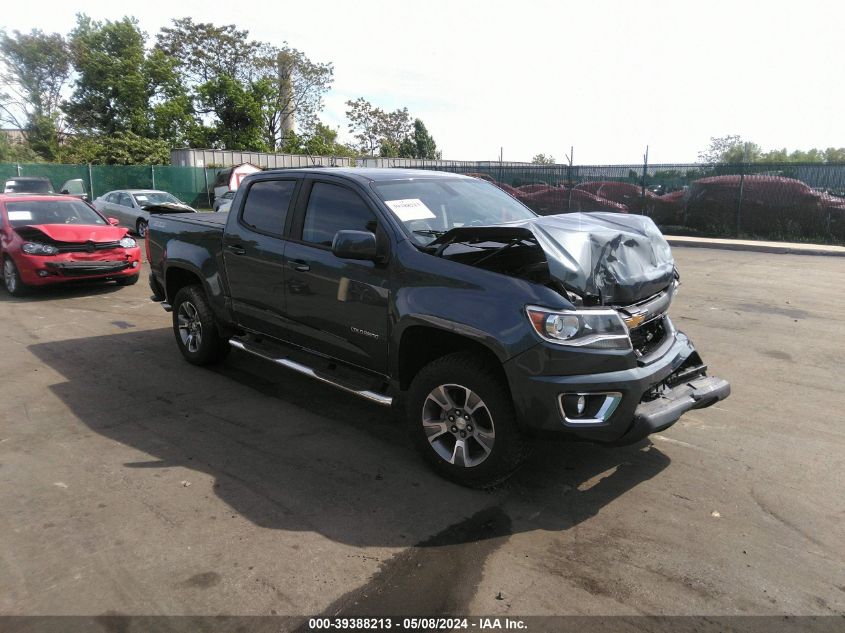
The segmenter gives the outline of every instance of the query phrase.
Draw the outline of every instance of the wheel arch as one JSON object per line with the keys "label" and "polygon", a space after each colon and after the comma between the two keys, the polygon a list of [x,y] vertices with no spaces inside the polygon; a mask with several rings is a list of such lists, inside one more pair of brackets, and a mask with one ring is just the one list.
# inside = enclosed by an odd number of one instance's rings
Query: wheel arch
{"label": "wheel arch", "polygon": [[177,265],[175,266],[168,266],[165,272],[165,293],[168,302],[172,304],[178,292],[184,287],[191,285],[198,285],[206,291],[204,282],[199,272],[191,269],[187,266]]}
{"label": "wheel arch", "polygon": [[463,328],[446,328],[439,324],[420,322],[413,322],[405,326],[399,334],[392,365],[400,390],[407,390],[414,378],[421,369],[434,360],[455,352],[464,351],[472,352],[485,360],[494,371],[507,383],[507,378],[502,365],[507,357],[502,349],[490,343],[483,334]]}

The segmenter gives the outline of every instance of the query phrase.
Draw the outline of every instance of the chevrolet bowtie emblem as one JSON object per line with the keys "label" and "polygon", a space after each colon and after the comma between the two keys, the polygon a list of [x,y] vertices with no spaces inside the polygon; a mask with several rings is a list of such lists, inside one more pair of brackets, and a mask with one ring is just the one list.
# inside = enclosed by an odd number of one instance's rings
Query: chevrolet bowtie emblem
{"label": "chevrolet bowtie emblem", "polygon": [[641,325],[646,318],[648,313],[646,312],[639,312],[631,315],[623,319],[629,329],[633,329]]}

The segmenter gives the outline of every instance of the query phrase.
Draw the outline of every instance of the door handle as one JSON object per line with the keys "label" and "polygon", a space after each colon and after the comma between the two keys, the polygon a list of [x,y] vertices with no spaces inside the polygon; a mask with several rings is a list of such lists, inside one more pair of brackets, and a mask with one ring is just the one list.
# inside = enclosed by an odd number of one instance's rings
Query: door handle
{"label": "door handle", "polygon": [[227,246],[227,248],[230,252],[237,255],[241,255],[245,254],[245,249],[242,247],[238,245],[231,245]]}
{"label": "door handle", "polygon": [[294,259],[289,262],[291,267],[295,270],[299,272],[305,272],[310,271],[310,265],[306,263],[306,262],[302,260]]}

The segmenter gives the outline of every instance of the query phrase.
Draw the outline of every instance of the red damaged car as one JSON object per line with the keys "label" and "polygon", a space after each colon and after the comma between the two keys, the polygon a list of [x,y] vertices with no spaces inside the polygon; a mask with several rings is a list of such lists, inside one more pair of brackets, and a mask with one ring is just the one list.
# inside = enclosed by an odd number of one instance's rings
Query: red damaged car
{"label": "red damaged car", "polygon": [[113,280],[122,285],[132,285],[138,281],[141,264],[139,246],[125,228],[115,226],[117,220],[106,218],[85,202],[69,196],[42,194],[0,194],[0,253],[2,257],[4,282],[9,293],[16,296],[24,294],[28,288],[85,279]]}

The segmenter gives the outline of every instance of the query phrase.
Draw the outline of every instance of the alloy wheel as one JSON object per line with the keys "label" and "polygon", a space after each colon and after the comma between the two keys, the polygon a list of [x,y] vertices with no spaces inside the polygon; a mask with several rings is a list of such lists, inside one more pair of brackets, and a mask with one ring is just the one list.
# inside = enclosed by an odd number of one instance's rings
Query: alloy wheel
{"label": "alloy wheel", "polygon": [[17,290],[17,278],[14,264],[7,258],[4,263],[4,282],[8,292],[13,293]]}
{"label": "alloy wheel", "polygon": [[202,342],[202,324],[196,307],[189,301],[183,301],[179,306],[177,314],[178,329],[181,340],[186,349],[192,353],[198,353]]}
{"label": "alloy wheel", "polygon": [[492,415],[480,396],[467,387],[455,384],[443,384],[432,390],[424,401],[422,413],[422,423],[429,443],[434,451],[445,461],[456,466],[471,468],[485,461],[492,451],[495,440],[495,431]]}

